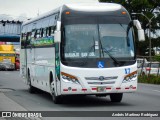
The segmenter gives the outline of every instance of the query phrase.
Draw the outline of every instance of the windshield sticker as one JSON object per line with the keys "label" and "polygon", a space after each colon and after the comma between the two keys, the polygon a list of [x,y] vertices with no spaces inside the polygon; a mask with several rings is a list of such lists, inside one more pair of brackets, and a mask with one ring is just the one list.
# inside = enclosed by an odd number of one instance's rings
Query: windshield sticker
{"label": "windshield sticker", "polygon": [[125,74],[130,74],[130,68],[126,68],[125,70]]}
{"label": "windshield sticker", "polygon": [[95,41],[95,48],[96,50],[99,49],[98,41]]}
{"label": "windshield sticker", "polygon": [[87,55],[87,53],[81,53],[82,58],[83,57],[86,57]]}
{"label": "windshield sticker", "polygon": [[75,57],[79,57],[81,55],[78,53],[65,53],[65,57],[69,57],[74,58]]}
{"label": "windshield sticker", "polygon": [[104,62],[103,61],[99,61],[97,64],[97,67],[100,68],[104,68]]}
{"label": "windshield sticker", "polygon": [[98,50],[99,48],[99,46],[95,46],[95,49]]}
{"label": "windshield sticker", "polygon": [[95,45],[98,46],[98,41],[95,41]]}
{"label": "windshield sticker", "polygon": [[90,52],[89,55],[87,52],[81,53],[76,52],[74,53],[65,53],[65,57],[68,58],[66,57],[71,58],[75,58],[79,57],[84,58],[88,56],[89,57],[94,57],[95,56],[94,52]]}
{"label": "windshield sticker", "polygon": [[134,55],[134,54],[133,50],[130,51],[132,58]]}
{"label": "windshield sticker", "polygon": [[99,49],[98,41],[95,41],[95,48],[96,50]]}

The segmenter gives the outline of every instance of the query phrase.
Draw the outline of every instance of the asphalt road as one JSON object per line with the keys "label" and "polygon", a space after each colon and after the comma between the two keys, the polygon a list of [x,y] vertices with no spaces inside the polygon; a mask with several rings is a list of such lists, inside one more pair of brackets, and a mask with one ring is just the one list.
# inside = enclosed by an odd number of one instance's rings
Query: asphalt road
{"label": "asphalt road", "polygon": [[[38,93],[32,94],[28,93],[27,88],[27,86],[23,83],[22,79],[19,74],[19,71],[0,71],[0,103],[0,111],[12,111],[16,110],[21,111],[27,110],[25,111],[120,111],[118,112],[125,111],[160,111],[160,87],[159,85],[139,84],[138,85],[138,91],[134,93],[125,93],[123,97],[123,99],[121,103],[114,103],[110,102],[109,96],[105,97],[100,97],[98,98],[94,96],[77,97],[77,96],[65,98],[65,100],[63,104],[54,104],[50,95],[50,94],[40,91]],[[8,102],[6,100],[10,101],[11,100],[14,105],[8,104],[3,104],[3,101]],[[91,120],[89,119],[96,120],[97,118],[98,117],[93,117],[85,118],[85,117],[82,119]],[[108,117],[100,117],[99,120],[104,120],[108,119]],[[65,118],[59,117],[55,117],[56,120],[60,120]],[[40,119],[49,120],[54,118],[42,118]],[[110,120],[115,119],[120,119],[116,117],[112,117],[114,118],[109,118]],[[139,119],[137,118],[132,118],[131,116],[130,120],[135,119]],[[71,120],[71,118],[67,117],[65,119]],[[148,119],[149,120],[151,118],[142,118],[146,120]],[[81,119],[79,116],[76,120]],[[76,118],[72,117],[73,120]],[[2,92],[3,94],[3,99],[2,96]],[[158,118],[153,118],[156,119],[160,119]],[[127,119],[127,117],[124,118]]]}

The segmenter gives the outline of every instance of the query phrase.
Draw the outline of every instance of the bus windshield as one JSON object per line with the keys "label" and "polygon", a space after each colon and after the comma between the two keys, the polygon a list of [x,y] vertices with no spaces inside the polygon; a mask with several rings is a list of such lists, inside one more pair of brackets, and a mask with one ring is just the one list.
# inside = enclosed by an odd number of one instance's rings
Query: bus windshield
{"label": "bus windshield", "polygon": [[[132,33],[132,29],[131,28],[127,36],[127,24],[72,24],[70,25],[65,25],[64,30],[65,34],[64,51],[63,50],[64,58],[67,59],[67,58],[72,59],[92,58],[110,58],[110,57],[105,51],[109,52],[114,58],[119,59],[131,58],[133,59],[135,55],[134,50],[133,37]],[[129,40],[129,44],[127,43],[127,39]]]}

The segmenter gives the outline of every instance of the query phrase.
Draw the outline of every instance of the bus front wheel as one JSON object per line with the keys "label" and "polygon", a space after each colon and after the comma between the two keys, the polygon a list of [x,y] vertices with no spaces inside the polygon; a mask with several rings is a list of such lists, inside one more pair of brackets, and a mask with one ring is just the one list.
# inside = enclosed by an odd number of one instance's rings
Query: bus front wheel
{"label": "bus front wheel", "polygon": [[62,103],[62,99],[61,96],[56,96],[54,84],[53,77],[51,73],[50,78],[50,88],[51,94],[53,101],[55,104],[59,104]]}
{"label": "bus front wheel", "polygon": [[61,104],[62,103],[62,99],[61,96],[56,96],[54,92],[50,95],[52,95],[53,102],[56,104]]}
{"label": "bus front wheel", "polygon": [[112,102],[121,102],[123,95],[123,93],[112,93],[114,94],[110,94],[111,103]]}

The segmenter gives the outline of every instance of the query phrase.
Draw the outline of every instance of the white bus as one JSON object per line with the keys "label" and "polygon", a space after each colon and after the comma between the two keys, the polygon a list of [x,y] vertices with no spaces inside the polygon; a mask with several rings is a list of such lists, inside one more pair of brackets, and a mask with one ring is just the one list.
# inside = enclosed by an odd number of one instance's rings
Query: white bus
{"label": "white bus", "polygon": [[61,103],[65,96],[70,95],[90,95],[103,96],[110,95],[111,101],[114,102],[120,102],[122,99],[123,93],[136,91],[137,87],[137,66],[135,50],[135,39],[132,27],[135,25],[138,30],[138,36],[139,40],[144,40],[144,33],[138,20],[132,20],[125,8],[118,4],[106,3],[98,3],[94,4],[66,4],[44,15],[38,17],[27,22],[22,25],[21,46],[20,72],[29,87],[29,92],[34,92],[35,88],[37,88],[50,93],[52,95],[54,103]]}

